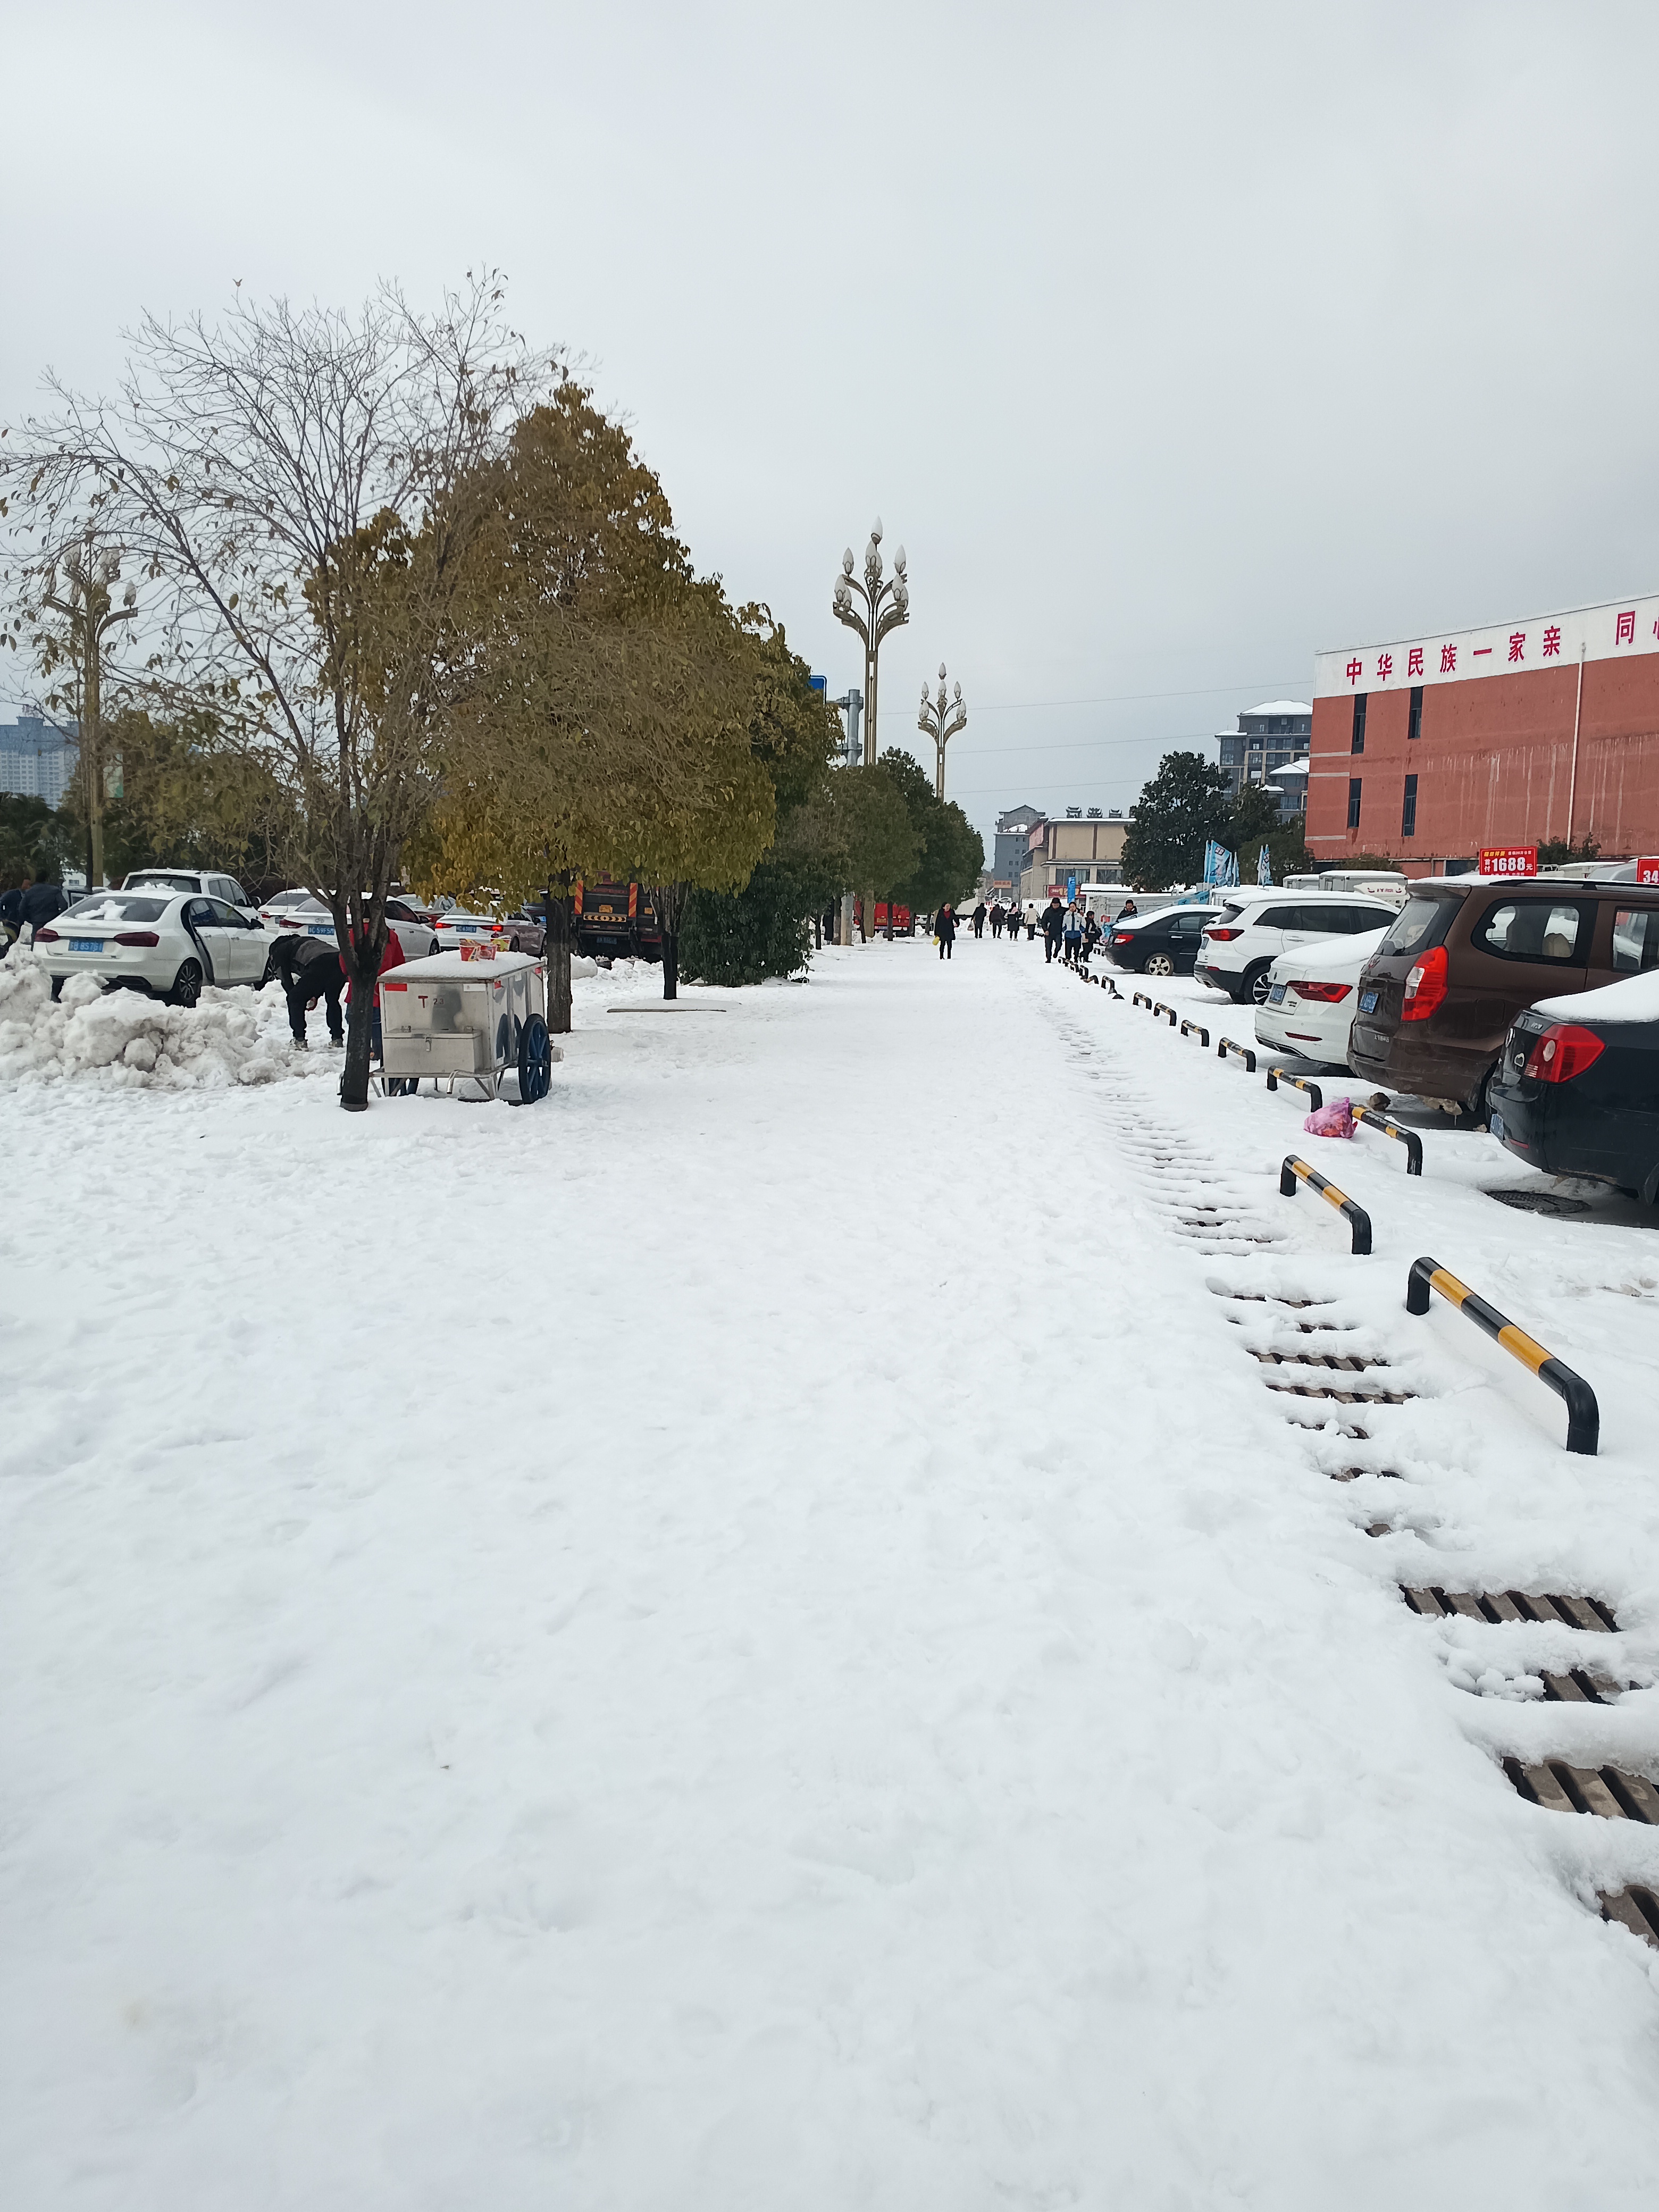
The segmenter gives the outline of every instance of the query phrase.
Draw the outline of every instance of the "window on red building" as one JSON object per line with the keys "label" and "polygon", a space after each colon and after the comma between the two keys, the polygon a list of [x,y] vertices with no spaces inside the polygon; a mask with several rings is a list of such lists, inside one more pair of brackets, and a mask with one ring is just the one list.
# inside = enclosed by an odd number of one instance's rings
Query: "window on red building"
{"label": "window on red building", "polygon": [[1364,752],[1367,702],[1367,695],[1357,694],[1354,698],[1351,751],[1357,756]]}
{"label": "window on red building", "polygon": [[1405,778],[1401,825],[1401,839],[1414,838],[1418,779],[1414,774]]}
{"label": "window on red building", "polygon": [[1411,689],[1409,697],[1408,739],[1414,740],[1420,738],[1421,733],[1424,687],[1418,684]]}
{"label": "window on red building", "polygon": [[1358,778],[1350,778],[1348,793],[1347,826],[1350,830],[1358,829],[1360,819],[1362,787],[1362,780]]}

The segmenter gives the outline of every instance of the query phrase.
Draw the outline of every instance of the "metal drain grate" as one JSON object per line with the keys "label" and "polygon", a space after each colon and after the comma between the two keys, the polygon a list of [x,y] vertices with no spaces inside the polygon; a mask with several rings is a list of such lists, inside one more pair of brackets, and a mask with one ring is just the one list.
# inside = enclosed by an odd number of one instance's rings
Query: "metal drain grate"
{"label": "metal drain grate", "polygon": [[1597,1901],[1603,1918],[1621,1924],[1647,1943],[1659,1948],[1659,1896],[1646,1887],[1632,1886],[1620,1892],[1599,1894]]}
{"label": "metal drain grate", "polygon": [[1555,1218],[1565,1218],[1581,1215],[1590,1211],[1587,1201],[1548,1193],[1510,1189],[1496,1189],[1483,1194],[1497,1201],[1515,1209]]}
{"label": "metal drain grate", "polygon": [[1447,1591],[1438,1588],[1401,1588],[1407,1604],[1418,1613],[1430,1618],[1455,1616],[1493,1623],[1520,1621],[1561,1625],[1586,1632],[1616,1632],[1619,1626],[1612,1607],[1601,1599],[1552,1594],[1525,1594],[1516,1591],[1477,1594]]}
{"label": "metal drain grate", "polygon": [[[1315,1366],[1352,1372],[1361,1372],[1389,1367],[1390,1362],[1362,1355],[1341,1355],[1310,1351],[1283,1352],[1273,1351],[1255,1351],[1251,1354],[1259,1363],[1279,1365]],[[1310,1334],[1318,1333],[1304,1324],[1300,1326]]]}
{"label": "metal drain grate", "polygon": [[1270,1380],[1264,1384],[1269,1390],[1304,1399],[1333,1401],[1347,1405],[1402,1405],[1411,1401],[1413,1394],[1373,1390],[1346,1390],[1320,1383],[1291,1382]]}
{"label": "metal drain grate", "polygon": [[1625,1820],[1659,1826],[1659,1792],[1651,1782],[1607,1765],[1595,1770],[1574,1767],[1559,1759],[1528,1765],[1511,1757],[1502,1761],[1504,1772],[1519,1794],[1546,1809],[1595,1814],[1601,1818]]}

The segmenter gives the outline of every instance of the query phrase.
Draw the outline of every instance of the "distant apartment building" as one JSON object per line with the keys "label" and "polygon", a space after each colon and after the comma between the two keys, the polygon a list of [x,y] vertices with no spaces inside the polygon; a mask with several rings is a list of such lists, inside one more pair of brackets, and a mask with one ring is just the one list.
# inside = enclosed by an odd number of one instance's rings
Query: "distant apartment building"
{"label": "distant apartment building", "polygon": [[79,754],[76,738],[38,716],[21,715],[14,724],[0,724],[0,794],[41,798],[50,808],[57,809],[78,767]]}
{"label": "distant apartment building", "polygon": [[1020,899],[1044,903],[1055,890],[1064,898],[1071,883],[1116,884],[1121,883],[1121,854],[1128,825],[1120,811],[1068,806],[1062,819],[1038,818],[1028,830],[1019,889]]}
{"label": "distant apartment building", "polygon": [[1282,822],[1305,811],[1312,726],[1312,705],[1292,700],[1267,701],[1237,715],[1237,730],[1217,734],[1220,765],[1235,799],[1246,784],[1275,787]]}
{"label": "distant apartment building", "polygon": [[1010,891],[1016,887],[1024,864],[1030,830],[1045,818],[1041,808],[1028,805],[1006,811],[997,817],[990,878],[997,886]]}

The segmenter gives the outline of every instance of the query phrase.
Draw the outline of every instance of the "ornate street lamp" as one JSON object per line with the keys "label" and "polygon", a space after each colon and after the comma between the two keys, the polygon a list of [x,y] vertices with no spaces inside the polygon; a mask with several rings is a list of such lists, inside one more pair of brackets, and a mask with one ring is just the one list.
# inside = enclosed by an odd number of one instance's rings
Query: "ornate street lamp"
{"label": "ornate street lamp", "polygon": [[878,658],[881,641],[894,629],[908,622],[908,593],[906,557],[902,546],[895,551],[895,576],[884,580],[881,552],[882,525],[878,516],[873,524],[865,556],[862,584],[854,575],[854,557],[850,547],[843,554],[842,575],[836,579],[832,603],[836,619],[858,633],[864,642],[866,663],[864,764],[874,764],[877,756]]}
{"label": "ornate street lamp", "polygon": [[933,738],[937,750],[936,796],[942,801],[945,795],[945,750],[950,739],[965,726],[968,715],[960,683],[957,682],[951,696],[947,698],[947,670],[942,662],[939,670],[939,686],[936,701],[930,700],[927,684],[922,686],[918,728]]}
{"label": "ornate street lamp", "polygon": [[84,546],[64,557],[63,567],[68,580],[67,596],[59,593],[56,574],[49,575],[42,603],[64,618],[68,629],[64,649],[80,676],[79,744],[87,796],[89,844],[88,890],[101,886],[104,878],[103,809],[106,790],[106,768],[102,755],[101,676],[104,636],[117,625],[137,618],[137,588],[129,583],[120,608],[113,605],[111,588],[120,575],[120,555],[112,550],[98,554],[89,532]]}

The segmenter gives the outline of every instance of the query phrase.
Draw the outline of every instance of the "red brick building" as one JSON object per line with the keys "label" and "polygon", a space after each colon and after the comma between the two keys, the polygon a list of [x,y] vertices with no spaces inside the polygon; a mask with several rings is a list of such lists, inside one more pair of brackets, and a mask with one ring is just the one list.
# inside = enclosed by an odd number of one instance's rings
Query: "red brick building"
{"label": "red brick building", "polygon": [[1471,861],[1481,848],[1594,838],[1607,858],[1659,853],[1659,597],[1524,619],[1510,624],[1322,653],[1316,656],[1306,837],[1310,852],[1325,866],[1356,852],[1391,855],[1411,873],[1431,872],[1448,860]]}

